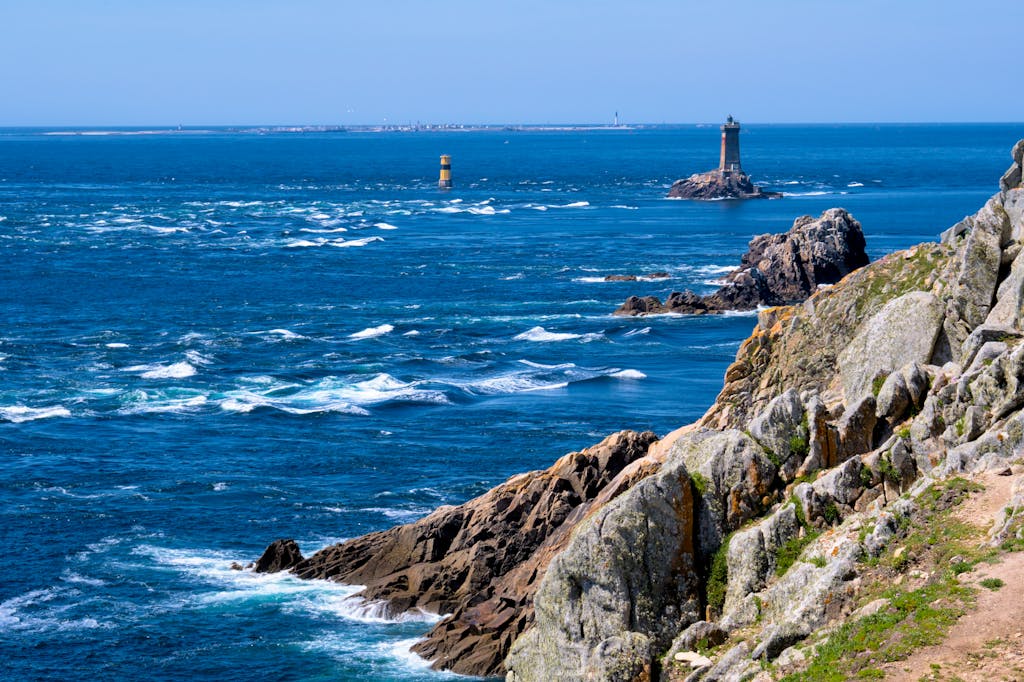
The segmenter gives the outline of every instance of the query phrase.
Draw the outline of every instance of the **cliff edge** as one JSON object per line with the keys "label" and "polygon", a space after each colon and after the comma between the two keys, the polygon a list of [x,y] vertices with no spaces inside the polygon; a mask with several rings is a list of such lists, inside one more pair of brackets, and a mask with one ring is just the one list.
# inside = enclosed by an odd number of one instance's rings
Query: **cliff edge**
{"label": "cliff edge", "polygon": [[[367,585],[364,597],[392,613],[417,607],[450,614],[415,649],[441,667],[476,675],[507,674],[509,680],[802,680],[884,676],[892,660],[914,666],[913,652],[942,642],[959,617],[983,602],[978,591],[1002,589],[1007,603],[1024,603],[1019,573],[1024,541],[1024,188],[1020,186],[1024,139],[1012,149],[1013,164],[984,208],[943,233],[941,242],[918,245],[851,272],[798,305],[761,310],[756,328],[740,349],[716,401],[700,421],[658,440],[653,434],[617,433],[592,448],[565,456],[548,470],[524,474],[461,506],[442,508],[418,522],[328,548],[305,561],[291,545],[277,545],[285,560],[264,562],[306,576]],[[1024,657],[1024,642],[1013,643],[1012,632],[991,647]]]}

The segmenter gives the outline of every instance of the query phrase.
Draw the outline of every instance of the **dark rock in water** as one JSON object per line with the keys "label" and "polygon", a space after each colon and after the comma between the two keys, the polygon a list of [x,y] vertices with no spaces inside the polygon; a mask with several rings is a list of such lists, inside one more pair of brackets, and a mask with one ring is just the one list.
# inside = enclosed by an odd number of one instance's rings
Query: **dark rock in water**
{"label": "dark rock in water", "polygon": [[293,539],[279,539],[270,544],[254,566],[253,571],[259,573],[273,573],[291,569],[305,560],[298,545]]}
{"label": "dark rock in water", "polygon": [[741,171],[724,171],[718,169],[697,174],[684,179],[677,180],[669,190],[668,197],[675,198],[704,200],[727,199],[767,198],[778,198],[782,196],[779,192],[765,191],[751,182],[749,176]]}
{"label": "dark rock in water", "polygon": [[618,274],[605,276],[604,281],[610,282],[617,281],[638,281],[642,279],[647,280],[666,279],[670,278],[670,274],[666,272],[657,272],[639,276],[635,275],[620,275]]}
{"label": "dark rock in water", "polygon": [[644,457],[656,434],[625,431],[613,435],[591,448],[564,456],[548,469],[519,475],[479,497],[458,506],[442,507],[420,521],[360,537],[322,550],[296,566],[292,572],[303,578],[323,578],[366,586],[360,597],[384,602],[393,616],[414,608],[453,615],[441,621],[415,649],[437,667],[480,676],[503,674],[503,660],[515,637],[533,621],[533,593],[548,561],[566,542],[573,526],[594,507],[596,499],[608,499],[652,471],[655,465],[645,468],[635,461]]}
{"label": "dark rock in water", "polygon": [[740,266],[726,277],[724,286],[711,295],[701,296],[689,291],[672,293],[664,303],[655,297],[631,297],[614,313],[618,315],[639,315],[657,313],[703,314],[735,310],[750,310],[762,305],[773,306],[799,302],[811,295],[821,285],[834,284],[847,274],[867,264],[869,260],[865,252],[865,241],[860,224],[844,209],[829,209],[816,219],[809,216],[799,217],[787,233],[760,235],[751,240],[747,253],[742,256]]}

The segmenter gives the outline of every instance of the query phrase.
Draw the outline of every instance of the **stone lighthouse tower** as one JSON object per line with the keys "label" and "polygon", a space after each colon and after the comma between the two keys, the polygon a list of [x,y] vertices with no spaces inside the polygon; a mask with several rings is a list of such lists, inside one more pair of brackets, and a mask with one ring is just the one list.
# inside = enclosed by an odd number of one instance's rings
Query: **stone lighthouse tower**
{"label": "stone lighthouse tower", "polygon": [[724,177],[734,173],[742,173],[740,161],[739,136],[740,125],[731,115],[727,119],[726,123],[721,126],[722,135],[720,163],[719,170]]}

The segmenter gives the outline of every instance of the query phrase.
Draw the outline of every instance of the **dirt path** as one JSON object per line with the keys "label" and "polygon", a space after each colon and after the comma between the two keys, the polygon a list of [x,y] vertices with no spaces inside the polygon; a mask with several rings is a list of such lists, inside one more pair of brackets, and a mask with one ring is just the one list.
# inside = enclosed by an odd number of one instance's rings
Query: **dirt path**
{"label": "dirt path", "polygon": [[[1024,552],[1005,553],[998,564],[979,564],[975,570],[961,575],[962,582],[976,586],[978,591],[976,605],[955,624],[942,644],[919,650],[906,660],[884,666],[887,680],[914,682],[921,680],[962,680],[966,682],[1024,682]],[[986,489],[964,503],[957,513],[962,519],[988,529],[997,514],[1010,498],[1012,485],[1016,477],[988,474],[978,479]],[[994,590],[979,585],[984,579],[1000,579],[1004,586]]]}

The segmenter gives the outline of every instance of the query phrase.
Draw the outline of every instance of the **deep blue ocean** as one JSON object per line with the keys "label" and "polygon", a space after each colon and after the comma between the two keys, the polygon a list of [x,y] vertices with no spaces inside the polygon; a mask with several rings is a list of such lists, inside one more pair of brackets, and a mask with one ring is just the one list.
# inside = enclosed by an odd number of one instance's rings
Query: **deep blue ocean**
{"label": "deep blue ocean", "polygon": [[[438,505],[463,502],[518,472],[540,468],[623,427],[667,432],[702,415],[721,386],[723,372],[756,321],[753,314],[616,318],[610,314],[630,294],[663,296],[685,287],[708,293],[758,233],[787,230],[795,217],[841,205],[862,222],[872,258],[937,236],[992,195],[1023,125],[743,126],[743,165],[758,184],[787,193],[783,200],[697,203],[664,199],[672,180],[718,165],[718,126],[630,130],[280,133],[198,131],[134,134],[0,128],[0,542],[7,552],[0,584],[0,677],[6,679],[379,680],[442,679],[407,651],[432,620],[425,614],[390,623],[350,596],[357,588],[232,571],[230,563],[253,561],[274,538],[295,537],[307,555],[332,542],[417,519]],[[671,280],[607,283],[604,275],[670,272]],[[441,153],[452,154],[454,190],[436,189]]]}

